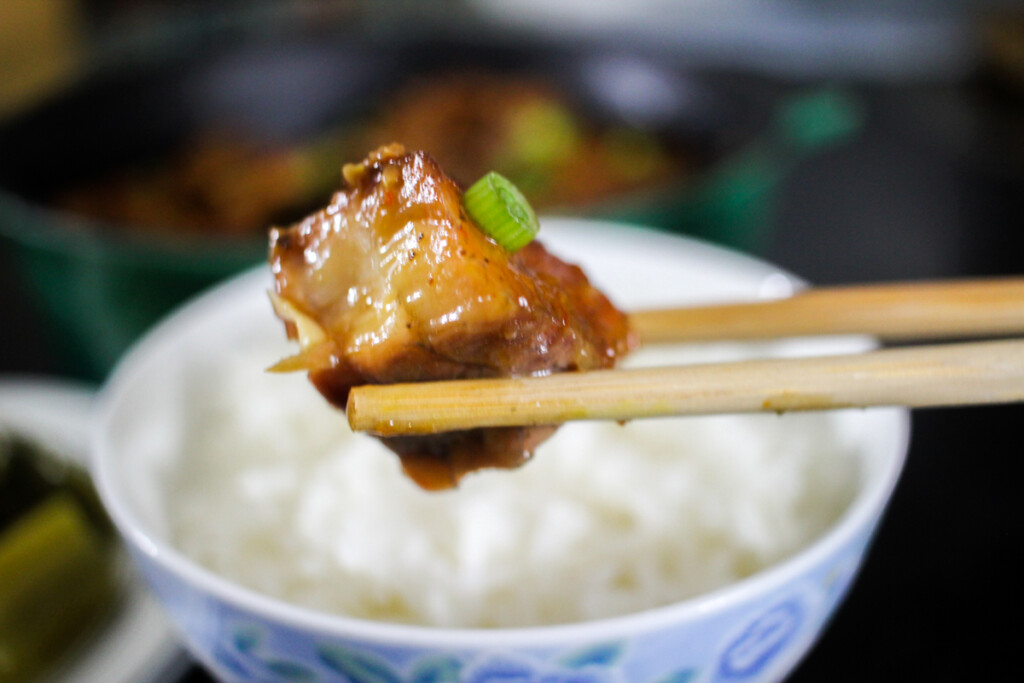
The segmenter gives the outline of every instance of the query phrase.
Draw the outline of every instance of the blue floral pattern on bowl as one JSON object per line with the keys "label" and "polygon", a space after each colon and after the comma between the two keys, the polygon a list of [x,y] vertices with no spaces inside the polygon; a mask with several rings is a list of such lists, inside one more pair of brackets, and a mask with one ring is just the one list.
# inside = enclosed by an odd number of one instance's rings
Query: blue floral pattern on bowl
{"label": "blue floral pattern on bowl", "polygon": [[[624,683],[628,680],[617,666],[627,650],[624,642],[603,643],[564,653],[553,660],[501,653],[466,657],[449,654],[426,654],[399,668],[381,656],[339,644],[323,643],[315,645],[316,662],[301,662],[294,658],[289,659],[264,647],[264,636],[261,627],[249,624],[237,627],[228,642],[218,644],[212,652],[217,664],[243,680],[278,681],[319,681],[340,680],[357,683]],[[657,683],[689,683],[695,679],[697,670],[688,668],[658,679]]]}
{"label": "blue floral pattern on bowl", "polygon": [[774,607],[748,624],[737,638],[729,644],[718,662],[718,679],[723,680],[747,680],[760,674],[771,661],[792,641],[800,627],[804,611],[800,603],[794,600],[789,600]]}
{"label": "blue floral pattern on bowl", "polygon": [[197,593],[197,589],[142,553],[137,558],[145,574],[188,640],[190,648],[220,680],[268,683],[341,681],[353,683],[688,683],[778,680],[798,661],[851,584],[855,568],[868,542],[868,532],[853,537],[818,563],[808,563],[802,572],[779,575],[772,591],[753,592],[745,599],[675,619],[666,617],[672,608],[652,612],[652,627],[643,630],[628,625],[616,631],[614,619],[607,630],[611,636],[568,640],[539,638],[526,644],[503,645],[501,640],[454,647],[401,645],[374,639],[325,633],[264,618],[256,610]]}

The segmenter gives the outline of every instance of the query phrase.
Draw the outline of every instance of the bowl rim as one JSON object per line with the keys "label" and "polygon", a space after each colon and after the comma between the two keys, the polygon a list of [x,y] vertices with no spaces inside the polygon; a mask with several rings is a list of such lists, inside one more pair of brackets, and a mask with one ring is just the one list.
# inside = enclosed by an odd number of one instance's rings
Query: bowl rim
{"label": "bowl rim", "polygon": [[[168,542],[148,531],[116,486],[110,437],[105,428],[113,417],[121,387],[129,384],[134,368],[155,350],[166,347],[189,322],[200,319],[250,288],[257,275],[267,276],[262,266],[235,277],[186,303],[138,341],[119,362],[100,390],[97,403],[97,416],[91,441],[93,470],[100,496],[120,532],[132,548],[179,579],[238,611],[253,613],[268,622],[320,634],[325,638],[356,639],[381,645],[396,645],[425,648],[508,647],[544,646],[624,637],[628,634],[652,631],[702,615],[725,610],[759,595],[769,595],[794,577],[804,574],[865,531],[868,543],[898,482],[908,454],[910,435],[910,410],[903,408],[879,408],[895,418],[895,435],[873,484],[861,488],[836,522],[812,542],[791,555],[747,577],[702,594],[676,602],[623,615],[564,624],[486,629],[458,628],[392,623],[328,613],[293,604],[241,585],[198,564]],[[558,230],[558,224],[581,226],[604,233],[628,231],[653,247],[685,248],[693,253],[748,272],[779,273],[802,285],[803,281],[768,262],[697,239],[672,235],[625,223],[585,219],[549,218],[544,224]]]}

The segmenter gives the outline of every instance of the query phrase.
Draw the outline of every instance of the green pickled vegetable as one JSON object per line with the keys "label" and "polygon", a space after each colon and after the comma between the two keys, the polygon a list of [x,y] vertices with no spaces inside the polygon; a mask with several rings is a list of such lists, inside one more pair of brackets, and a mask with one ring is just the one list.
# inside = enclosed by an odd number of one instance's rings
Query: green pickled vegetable
{"label": "green pickled vegetable", "polygon": [[463,203],[470,216],[483,231],[510,252],[515,252],[533,240],[539,230],[539,222],[530,204],[518,189],[506,178],[495,172],[490,172],[471,186],[464,194]]}
{"label": "green pickled vegetable", "polygon": [[67,493],[57,493],[25,514],[0,534],[0,680],[29,681],[56,660],[111,607],[116,591],[112,552],[108,543],[91,525],[78,503]]}
{"label": "green pickled vegetable", "polygon": [[23,439],[0,437],[0,681],[31,681],[37,679],[76,644],[114,607],[117,591],[117,555],[111,530],[86,473],[72,464],[52,456]]}
{"label": "green pickled vegetable", "polygon": [[71,462],[53,455],[37,445],[16,435],[0,433],[0,532],[24,512],[42,501],[56,491],[68,492],[79,503],[93,525],[103,533],[112,535],[112,527],[87,473],[80,467]]}

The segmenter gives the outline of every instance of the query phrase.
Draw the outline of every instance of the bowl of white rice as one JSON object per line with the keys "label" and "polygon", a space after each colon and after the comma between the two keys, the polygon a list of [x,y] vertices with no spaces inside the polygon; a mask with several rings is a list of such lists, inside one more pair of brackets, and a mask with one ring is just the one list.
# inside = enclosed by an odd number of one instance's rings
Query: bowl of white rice
{"label": "bowl of white rice", "polygon": [[[403,476],[396,457],[371,437],[349,432],[344,415],[330,407],[302,375],[269,374],[264,369],[291,351],[267,298],[272,276],[263,267],[228,282],[185,306],[150,332],[122,361],[103,390],[94,450],[98,489],[140,568],[195,658],[224,681],[637,681],[657,683],[779,680],[808,650],[847,591],[899,476],[907,449],[908,411],[891,408],[798,414],[731,415],[564,425],[521,470],[475,472],[452,491],[424,492]],[[541,236],[550,250],[578,265],[624,310],[788,295],[801,283],[772,265],[702,243],[625,226],[569,219],[544,220]],[[673,365],[758,357],[835,354],[870,349],[870,339],[845,337],[642,349],[627,361],[633,365]]]}

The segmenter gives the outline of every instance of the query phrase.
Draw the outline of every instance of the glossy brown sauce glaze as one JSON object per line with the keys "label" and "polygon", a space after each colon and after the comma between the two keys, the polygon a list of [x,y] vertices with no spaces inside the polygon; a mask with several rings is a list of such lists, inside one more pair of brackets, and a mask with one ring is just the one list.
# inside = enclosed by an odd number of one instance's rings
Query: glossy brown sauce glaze
{"label": "glossy brown sauce glaze", "polygon": [[[511,254],[479,230],[462,208],[462,191],[427,154],[390,145],[374,151],[361,163],[344,167],[347,187],[333,196],[329,206],[290,228],[272,230],[270,259],[275,280],[275,305],[290,338],[300,340],[301,352],[275,366],[280,370],[305,370],[318,390],[335,406],[344,409],[351,387],[363,384],[542,374],[609,367],[635,344],[624,315],[588,281],[582,270],[553,256],[537,241]],[[405,473],[426,489],[454,487],[465,473],[485,467],[511,468],[521,465],[554,428],[500,428],[412,437],[382,437],[383,442],[401,457]]]}

